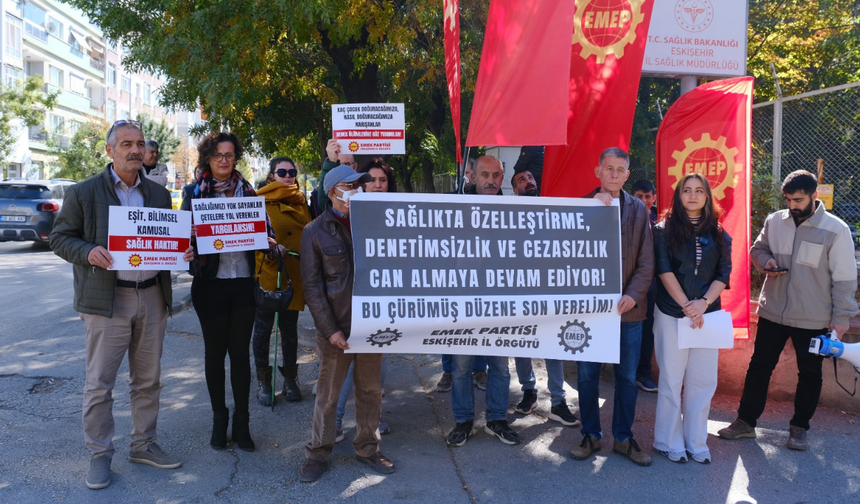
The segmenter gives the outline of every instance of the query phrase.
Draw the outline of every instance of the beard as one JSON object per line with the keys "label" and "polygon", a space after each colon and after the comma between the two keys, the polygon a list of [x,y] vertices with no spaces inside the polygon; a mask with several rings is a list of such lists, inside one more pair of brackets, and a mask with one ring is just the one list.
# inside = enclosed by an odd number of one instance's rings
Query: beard
{"label": "beard", "polygon": [[522,195],[525,196],[537,196],[537,190],[535,185],[533,184],[528,184],[524,189]]}
{"label": "beard", "polygon": [[790,211],[793,217],[800,219],[804,219],[808,217],[813,213],[814,209],[814,200],[811,200],[809,204],[806,208],[800,209],[791,209]]}

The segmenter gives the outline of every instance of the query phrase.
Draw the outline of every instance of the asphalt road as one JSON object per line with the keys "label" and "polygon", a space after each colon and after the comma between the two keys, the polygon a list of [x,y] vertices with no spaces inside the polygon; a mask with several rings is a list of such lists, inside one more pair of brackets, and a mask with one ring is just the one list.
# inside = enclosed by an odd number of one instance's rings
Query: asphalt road
{"label": "asphalt road", "polygon": [[[170,318],[162,366],[162,407],[159,422],[159,444],[184,459],[182,468],[163,470],[127,462],[129,423],[127,366],[122,367],[114,396],[116,425],[113,483],[106,489],[92,492],[83,485],[89,458],[82,441],[80,413],[84,375],[83,324],[72,307],[71,267],[45,249],[34,249],[28,244],[0,242],[0,502],[20,504],[55,502],[90,503],[226,503],[411,502],[477,503],[534,502],[641,503],[860,503],[860,429],[857,415],[819,408],[810,432],[811,450],[793,453],[784,447],[792,404],[772,402],[760,422],[759,439],[728,442],[712,436],[734,418],[737,397],[715,397],[709,427],[713,464],[675,464],[654,453],[654,465],[643,469],[611,451],[612,378],[607,372],[601,390],[604,437],[599,455],[584,463],[570,459],[566,453],[580,438],[579,431],[547,420],[549,401],[542,364],[535,367],[539,377],[539,405],[536,413],[525,418],[512,412],[520,394],[512,364],[510,420],[524,442],[508,447],[480,431],[461,448],[447,448],[443,438],[453,425],[449,394],[433,392],[441,371],[437,357],[424,355],[391,355],[382,410],[393,431],[382,439],[381,450],[398,465],[395,475],[378,475],[352,459],[353,405],[348,407],[346,441],[336,446],[329,471],[316,483],[298,483],[297,473],[309,435],[313,405],[310,393],[316,370],[312,339],[312,321],[306,311],[301,318],[300,380],[306,399],[298,403],[278,403],[273,410],[252,404],[250,429],[258,448],[253,454],[234,450],[216,452],[208,446],[212,418],[203,373],[203,344],[196,315],[191,307]],[[637,408],[636,438],[643,447],[651,448],[656,395],[641,393]],[[565,366],[569,403],[576,407],[575,364]],[[186,277],[178,276],[176,291],[179,307],[189,291]],[[482,427],[483,394],[476,393],[477,426]]]}

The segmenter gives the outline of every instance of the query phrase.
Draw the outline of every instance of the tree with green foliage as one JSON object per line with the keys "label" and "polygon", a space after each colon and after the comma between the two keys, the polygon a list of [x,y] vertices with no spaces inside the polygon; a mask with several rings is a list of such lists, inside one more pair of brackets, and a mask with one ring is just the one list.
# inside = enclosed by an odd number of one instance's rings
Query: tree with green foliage
{"label": "tree with green foliage", "polygon": [[[426,190],[431,189],[433,172],[454,170],[455,145],[446,148],[450,165],[442,166],[420,147],[428,133],[440,139],[450,121],[445,80],[441,2],[414,2],[402,0],[276,0],[263,2],[258,0],[166,0],[131,4],[99,0],[65,0],[78,7],[101,27],[109,39],[120,40],[131,49],[125,64],[133,71],[159,72],[168,78],[161,94],[162,105],[193,109],[199,104],[209,120],[208,129],[230,128],[251,148],[266,154],[287,154],[311,172],[316,170],[324,154],[324,146],[331,133],[331,104],[353,102],[407,102],[407,156],[395,156],[388,161],[397,169],[404,188],[411,189],[413,173]],[[464,117],[468,118],[487,10],[486,0],[461,1],[461,39]]]}
{"label": "tree with green foliage", "polygon": [[784,96],[791,95],[860,80],[860,4],[855,0],[749,0],[748,56],[747,61],[748,72],[756,78],[755,95],[758,101],[774,100],[777,95],[770,65],[774,65]]}
{"label": "tree with green foliage", "polygon": [[154,121],[151,117],[145,114],[138,114],[137,119],[141,124],[141,128],[146,140],[155,140],[159,145],[160,162],[164,162],[171,159],[179,147],[180,141],[168,123],[163,119],[159,122]]}
{"label": "tree with green foliage", "polygon": [[55,159],[51,164],[53,178],[66,178],[80,181],[102,172],[110,161],[105,151],[106,135],[110,124],[102,119],[91,118],[90,120],[80,125],[66,146],[57,136],[51,136],[48,141],[49,153]]}
{"label": "tree with green foliage", "polygon": [[41,76],[27,77],[16,86],[0,86],[0,167],[5,168],[13,147],[17,140],[18,132],[14,126],[13,121],[20,120],[23,127],[33,127],[44,123],[46,111],[52,109],[57,101],[58,92],[44,92],[43,87],[44,83]]}

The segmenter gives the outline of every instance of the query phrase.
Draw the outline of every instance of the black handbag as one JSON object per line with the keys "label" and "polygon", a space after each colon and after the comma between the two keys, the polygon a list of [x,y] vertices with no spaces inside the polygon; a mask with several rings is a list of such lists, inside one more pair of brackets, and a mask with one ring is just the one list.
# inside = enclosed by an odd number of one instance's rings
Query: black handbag
{"label": "black handbag", "polygon": [[269,291],[264,289],[260,283],[260,277],[263,265],[262,261],[255,280],[255,288],[254,292],[256,305],[259,309],[270,312],[280,312],[287,309],[291,302],[293,295],[293,287],[288,275],[286,274],[283,261],[283,257],[279,252],[278,257],[278,272],[282,274],[286,278],[287,284],[286,288],[279,290]]}

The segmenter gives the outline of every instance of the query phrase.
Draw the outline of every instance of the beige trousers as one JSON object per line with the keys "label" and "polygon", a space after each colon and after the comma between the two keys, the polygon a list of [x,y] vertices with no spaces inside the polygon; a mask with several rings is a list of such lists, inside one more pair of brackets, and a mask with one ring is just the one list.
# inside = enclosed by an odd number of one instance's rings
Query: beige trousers
{"label": "beige trousers", "polygon": [[160,367],[166,324],[167,311],[160,288],[156,285],[142,290],[130,288],[116,288],[113,318],[90,314],[81,314],[86,330],[86,377],[83,400],[82,415],[85,445],[93,455],[113,454],[114,421],[112,411],[113,401],[112,394],[118,370],[126,353],[129,361],[131,414],[133,426],[130,447],[132,451],[144,450],[155,439],[161,386],[160,381]]}

